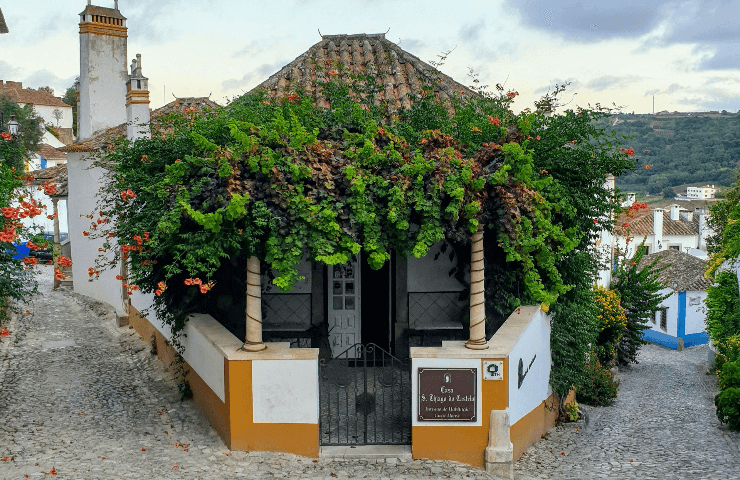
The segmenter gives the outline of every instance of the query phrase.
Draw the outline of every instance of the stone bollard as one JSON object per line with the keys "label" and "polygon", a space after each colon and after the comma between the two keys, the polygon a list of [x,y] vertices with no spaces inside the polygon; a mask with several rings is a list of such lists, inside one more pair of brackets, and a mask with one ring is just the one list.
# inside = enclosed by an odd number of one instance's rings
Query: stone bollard
{"label": "stone bollard", "polygon": [[683,351],[684,347],[684,342],[683,338],[679,337],[678,341],[677,350],[679,351]]}
{"label": "stone bollard", "polygon": [[485,468],[487,473],[499,477],[512,480],[514,479],[513,463],[513,445],[510,440],[510,426],[508,409],[504,410],[492,410],[490,414],[489,441],[488,447],[485,450]]}

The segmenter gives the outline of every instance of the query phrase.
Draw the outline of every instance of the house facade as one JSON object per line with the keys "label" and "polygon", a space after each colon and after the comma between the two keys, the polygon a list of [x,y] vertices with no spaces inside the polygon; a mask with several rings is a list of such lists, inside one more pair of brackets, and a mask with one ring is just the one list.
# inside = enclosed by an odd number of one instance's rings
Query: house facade
{"label": "house facade", "polygon": [[714,185],[705,185],[707,186],[695,187],[687,187],[686,197],[690,199],[704,199],[715,198],[716,191],[717,191]]}
{"label": "house facade", "polygon": [[[316,457],[329,445],[410,444],[413,457],[462,461],[513,478],[512,462],[553,424],[555,417],[550,380],[550,317],[538,307],[520,307],[489,340],[484,333],[483,268],[483,230],[473,235],[469,264],[460,261],[455,249],[444,241],[434,245],[425,258],[407,258],[396,255],[379,270],[371,270],[361,252],[344,265],[326,265],[306,259],[298,269],[304,279],[287,292],[279,292],[271,282],[271,275],[254,256],[225,282],[239,293],[216,297],[213,315],[206,313],[192,315],[180,339],[195,403],[232,449],[281,451]],[[145,339],[156,342],[162,357],[172,356],[170,328],[153,313],[154,295],[133,291],[129,297],[117,275],[126,276],[125,264],[117,271],[103,271],[95,282],[86,281],[103,240],[91,240],[84,235],[99,186],[105,181],[101,168],[90,168],[94,154],[108,148],[117,137],[137,138],[129,125],[149,125],[148,94],[139,55],[124,77],[119,62],[111,66],[111,58],[126,59],[125,17],[117,10],[89,5],[80,15],[81,67],[79,104],[80,124],[78,142],[64,149],[68,159],[69,226],[76,291],[108,303],[118,309],[120,324],[130,323]],[[372,73],[379,81],[375,99],[391,112],[410,106],[409,94],[418,92],[428,81],[432,67],[379,35],[329,35],[259,86],[271,97],[290,96],[300,87],[321,106],[329,105],[314,84],[317,66],[340,65],[355,73]],[[475,92],[436,71],[436,94],[443,99]],[[442,388],[459,389],[460,396],[442,397],[457,414],[443,413],[425,399]],[[166,111],[216,106],[207,99],[190,99],[163,106]],[[243,328],[238,335],[224,326],[232,316]],[[107,75],[110,81],[92,88],[94,75]],[[88,45],[106,45],[107,53],[88,49]],[[150,121],[156,130],[157,110]]]}
{"label": "house facade", "polygon": [[677,350],[679,346],[688,347],[707,343],[709,338],[705,329],[706,309],[704,302],[707,296],[706,289],[711,285],[711,281],[705,278],[706,262],[697,257],[671,249],[647,255],[641,260],[640,265],[645,266],[657,260],[656,267],[665,269],[660,273],[659,281],[666,286],[659,293],[669,296],[662,303],[659,309],[647,324],[649,328],[643,331],[643,339]]}

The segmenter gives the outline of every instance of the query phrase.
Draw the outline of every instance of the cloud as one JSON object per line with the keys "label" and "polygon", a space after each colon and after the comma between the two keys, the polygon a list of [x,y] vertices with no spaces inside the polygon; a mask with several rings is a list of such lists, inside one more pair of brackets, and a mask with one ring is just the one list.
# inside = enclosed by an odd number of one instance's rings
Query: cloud
{"label": "cloud", "polygon": [[674,83],[668,87],[664,89],[657,88],[648,90],[645,92],[645,96],[658,95],[658,94],[669,95],[685,90],[692,88],[688,87]]}
{"label": "cloud", "polygon": [[664,14],[662,8],[669,0],[613,0],[606,2],[592,0],[594,3],[570,0],[506,0],[508,8],[518,11],[524,24],[529,27],[550,32],[565,39],[585,43],[596,42],[612,38],[622,38],[645,34],[656,28],[660,23]]}
{"label": "cloud", "polygon": [[54,96],[63,96],[67,88],[71,87],[75,81],[76,75],[66,78],[60,78],[52,72],[43,68],[34,72],[22,79],[23,87],[26,88],[37,89],[43,86],[50,86],[54,91]]}
{"label": "cloud", "polygon": [[[149,44],[159,44],[185,34],[193,25],[197,25],[197,20],[189,25],[179,25],[173,21],[173,13],[179,12],[182,8],[182,4],[173,0],[128,0],[124,14],[127,18],[127,23],[129,39],[134,38],[140,41],[145,40]],[[162,19],[168,19],[170,24]]]}
{"label": "cloud", "polygon": [[549,92],[553,92],[556,85],[562,85],[568,83],[566,87],[566,91],[575,93],[581,86],[580,82],[572,77],[565,80],[558,78],[551,80],[548,84],[544,86],[534,90],[533,94],[543,95]]}
{"label": "cloud", "polygon": [[273,39],[274,40],[258,39],[260,40],[255,40],[249,43],[239,50],[232,55],[235,59],[236,58],[247,56],[250,57],[254,57],[271,49],[277,44],[277,41]]}
{"label": "cloud", "polygon": [[481,19],[480,21],[474,24],[466,24],[461,27],[458,32],[459,38],[463,41],[468,41],[473,42],[479,40],[481,33],[484,29],[486,23]]}
{"label": "cloud", "polygon": [[605,76],[601,76],[589,81],[585,86],[588,89],[599,91],[603,91],[615,87],[625,87],[639,80],[633,76],[615,76],[607,75]]}
{"label": "cloud", "polygon": [[740,69],[740,34],[739,32],[738,37],[739,40],[737,44],[723,44],[719,45],[715,53],[710,57],[706,57],[699,63],[698,70],[736,70]]}
{"label": "cloud", "polygon": [[5,80],[16,81],[16,79],[20,74],[20,69],[17,68],[2,60],[0,60],[0,79]]}
{"label": "cloud", "polygon": [[224,91],[229,91],[237,89],[241,89],[245,91],[251,90],[255,86],[260,83],[261,83],[288,63],[288,61],[280,61],[270,64],[263,64],[256,69],[246,74],[239,79],[234,78],[225,80],[221,83],[221,86]]}

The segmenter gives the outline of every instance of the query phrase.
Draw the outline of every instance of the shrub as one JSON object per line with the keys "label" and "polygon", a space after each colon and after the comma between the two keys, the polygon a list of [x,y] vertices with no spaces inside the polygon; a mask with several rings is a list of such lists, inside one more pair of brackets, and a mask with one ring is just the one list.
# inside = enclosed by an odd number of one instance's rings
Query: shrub
{"label": "shrub", "polygon": [[617,357],[617,346],[622,338],[627,325],[627,321],[624,309],[621,304],[618,293],[614,290],[608,290],[602,287],[596,287],[594,296],[597,306],[600,310],[597,316],[599,323],[599,333],[596,341],[595,352],[600,363],[604,365],[608,365]]}
{"label": "shrub", "polygon": [[595,352],[590,355],[586,368],[586,377],[583,383],[578,387],[576,397],[578,402],[596,406],[605,406],[610,404],[617,395],[618,383],[614,381],[611,372],[600,363]]}
{"label": "shrub", "polygon": [[719,386],[720,392],[715,398],[715,404],[717,408],[717,416],[722,423],[726,423],[731,430],[740,430],[740,360],[725,362],[719,375]]}

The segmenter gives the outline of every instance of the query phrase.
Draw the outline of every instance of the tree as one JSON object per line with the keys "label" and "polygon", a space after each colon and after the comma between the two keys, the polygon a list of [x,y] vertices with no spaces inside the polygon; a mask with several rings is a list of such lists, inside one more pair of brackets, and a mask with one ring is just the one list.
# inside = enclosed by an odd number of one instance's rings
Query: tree
{"label": "tree", "polygon": [[676,195],[672,187],[665,187],[662,192],[665,199],[674,199]]}
{"label": "tree", "polygon": [[77,93],[75,87],[70,87],[66,89],[65,94],[62,98],[63,103],[72,106],[73,122],[73,132],[77,133]]}
{"label": "tree", "polygon": [[18,140],[21,149],[17,152],[32,152],[37,150],[37,146],[43,136],[42,124],[40,119],[36,117],[35,112],[32,106],[28,104],[23,107],[19,107],[17,103],[13,102],[6,94],[0,94],[0,111],[4,113],[5,122],[9,119],[11,115],[15,115],[17,121],[20,125],[20,130],[21,134]]}
{"label": "tree", "polygon": [[59,127],[59,123],[60,121],[64,116],[63,112],[60,109],[56,108],[55,108],[52,113],[52,114],[56,121],[57,125],[57,127]]}
{"label": "tree", "polygon": [[47,92],[52,95],[54,95],[54,89],[49,86],[43,86],[38,88],[38,91],[43,91]]}

